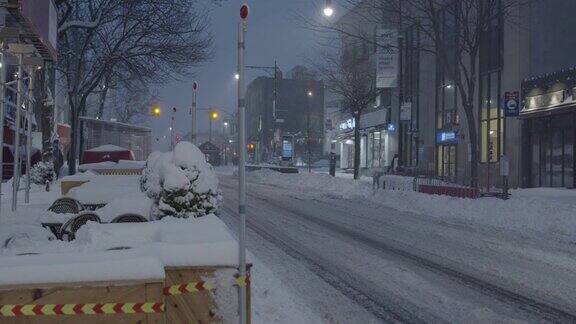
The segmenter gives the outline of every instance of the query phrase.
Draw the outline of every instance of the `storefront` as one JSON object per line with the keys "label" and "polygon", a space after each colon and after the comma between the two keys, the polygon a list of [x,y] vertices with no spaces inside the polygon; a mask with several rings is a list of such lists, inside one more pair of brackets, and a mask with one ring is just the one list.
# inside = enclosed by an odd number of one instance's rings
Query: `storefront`
{"label": "storefront", "polygon": [[523,135],[524,150],[523,161],[525,186],[532,187],[558,187],[573,188],[575,184],[574,157],[576,130],[576,70],[568,70],[544,77],[528,80],[523,83],[524,105],[520,115],[524,120]]}
{"label": "storefront", "polygon": [[[385,168],[392,162],[393,154],[390,153],[392,148],[392,135],[395,134],[395,126],[386,122],[386,110],[377,110],[363,115],[360,124],[360,132],[361,136],[360,143],[360,167],[363,169]],[[339,148],[340,154],[340,167],[343,169],[352,169],[354,166],[354,154],[355,150],[354,143],[354,130],[355,124],[353,119],[347,119],[339,122],[337,136],[333,139]]]}

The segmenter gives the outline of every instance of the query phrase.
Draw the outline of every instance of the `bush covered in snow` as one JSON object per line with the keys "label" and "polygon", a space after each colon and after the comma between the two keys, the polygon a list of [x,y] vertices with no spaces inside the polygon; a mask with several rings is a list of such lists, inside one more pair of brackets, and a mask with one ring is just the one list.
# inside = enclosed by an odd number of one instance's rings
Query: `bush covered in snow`
{"label": "bush covered in snow", "polygon": [[201,217],[215,212],[221,200],[221,196],[218,190],[218,180],[212,168],[205,160],[204,154],[195,146],[188,142],[181,142],[175,147],[173,152],[164,153],[156,152],[152,153],[148,159],[141,180],[141,185],[146,194],[156,202],[158,218],[169,216],[184,218],[193,217]]}
{"label": "bush covered in snow", "polygon": [[53,182],[56,178],[56,174],[54,170],[54,164],[51,162],[44,162],[40,161],[31,168],[30,173],[31,182],[36,184],[43,185],[47,182]]}

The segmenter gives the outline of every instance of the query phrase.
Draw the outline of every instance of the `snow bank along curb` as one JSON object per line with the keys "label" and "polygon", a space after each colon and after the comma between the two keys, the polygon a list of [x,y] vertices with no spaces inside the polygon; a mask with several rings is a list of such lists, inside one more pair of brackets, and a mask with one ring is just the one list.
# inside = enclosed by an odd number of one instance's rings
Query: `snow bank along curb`
{"label": "snow bank along curb", "polygon": [[326,195],[337,198],[361,200],[399,210],[436,218],[446,221],[491,227],[517,232],[522,235],[533,236],[546,236],[562,240],[574,241],[576,237],[576,190],[544,188],[512,190],[510,200],[503,200],[495,198],[466,199],[435,195],[431,195],[410,191],[395,191],[373,190],[370,181],[355,181],[351,179],[332,177],[326,174],[312,173],[287,175],[264,170],[253,172],[248,179],[253,182],[268,185],[290,188],[300,193],[303,189],[312,189],[307,191],[308,195]]}

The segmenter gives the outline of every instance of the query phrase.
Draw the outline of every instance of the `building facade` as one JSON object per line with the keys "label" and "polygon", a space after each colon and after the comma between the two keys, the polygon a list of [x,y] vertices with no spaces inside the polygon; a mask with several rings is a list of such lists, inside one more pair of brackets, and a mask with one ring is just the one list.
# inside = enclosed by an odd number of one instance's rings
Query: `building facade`
{"label": "building facade", "polygon": [[[277,73],[277,78],[269,77],[258,77],[248,85],[246,93],[247,121],[247,134],[248,142],[256,144],[256,153],[259,157],[259,161],[266,161],[278,158],[281,154],[281,137],[289,135],[294,137],[296,157],[304,158],[307,154],[308,148],[308,136],[310,140],[310,149],[314,159],[318,159],[322,154],[324,138],[324,83],[317,80],[303,67],[296,67],[289,73],[287,78],[282,77],[282,73]],[[274,120],[273,107],[274,100],[276,100],[276,120]]]}
{"label": "building facade", "polygon": [[[550,0],[520,3],[504,13],[501,3],[493,8],[497,13],[481,33],[473,114],[476,123],[469,126],[456,84],[441,67],[436,56],[420,49],[428,40],[416,26],[402,26],[401,70],[399,70],[399,86],[391,90],[391,102],[383,124],[383,117],[372,115],[370,111],[363,117],[371,128],[373,124],[380,125],[380,142],[376,132],[371,136],[369,130],[363,130],[364,167],[367,172],[379,165],[373,161],[377,154],[384,155],[384,166],[394,165],[392,159],[397,156],[400,171],[440,177],[464,184],[471,183],[471,146],[468,127],[474,127],[478,135],[479,169],[479,186],[487,192],[503,185],[501,170],[504,164],[509,165],[508,180],[512,187],[554,186],[573,187],[572,132],[574,121],[570,114],[562,115],[570,110],[572,87],[570,72],[557,72],[573,67],[576,54],[576,42],[570,34],[576,25],[571,13],[576,11],[576,0]],[[442,17],[445,39],[456,38],[457,19],[449,14],[453,10],[445,10]],[[519,94],[522,100],[520,116],[506,114],[505,99]],[[388,27],[365,23],[366,29],[363,33]],[[361,15],[346,15],[341,19],[363,19]],[[360,39],[352,37],[351,41],[342,43],[345,48]],[[447,5],[457,5],[458,1],[449,1]],[[382,139],[383,130],[387,132],[387,139]],[[364,1],[365,6],[374,1]]]}

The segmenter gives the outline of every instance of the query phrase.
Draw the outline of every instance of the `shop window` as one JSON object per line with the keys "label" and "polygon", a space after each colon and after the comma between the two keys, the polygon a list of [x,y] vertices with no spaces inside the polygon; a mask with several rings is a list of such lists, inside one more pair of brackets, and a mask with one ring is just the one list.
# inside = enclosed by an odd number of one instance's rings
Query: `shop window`
{"label": "shop window", "polygon": [[505,122],[503,112],[500,106],[500,92],[501,76],[499,71],[486,74],[481,77],[480,92],[481,96],[480,105],[481,115],[480,126],[480,159],[482,163],[491,163],[499,161],[504,152],[504,140]]}
{"label": "shop window", "polygon": [[456,179],[457,161],[456,159],[457,155],[457,146],[453,145],[439,145],[437,148],[437,175],[444,178],[451,179]]}

